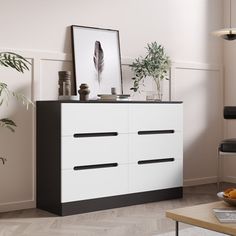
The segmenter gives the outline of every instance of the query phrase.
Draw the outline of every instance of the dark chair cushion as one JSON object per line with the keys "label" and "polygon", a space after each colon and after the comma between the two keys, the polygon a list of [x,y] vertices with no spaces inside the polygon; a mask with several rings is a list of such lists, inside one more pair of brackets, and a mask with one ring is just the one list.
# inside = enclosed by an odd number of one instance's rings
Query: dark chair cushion
{"label": "dark chair cushion", "polygon": [[236,119],[236,107],[234,106],[225,106],[224,109],[224,119]]}
{"label": "dark chair cushion", "polygon": [[219,151],[224,152],[236,152],[236,138],[234,139],[228,139],[222,140],[219,147]]}

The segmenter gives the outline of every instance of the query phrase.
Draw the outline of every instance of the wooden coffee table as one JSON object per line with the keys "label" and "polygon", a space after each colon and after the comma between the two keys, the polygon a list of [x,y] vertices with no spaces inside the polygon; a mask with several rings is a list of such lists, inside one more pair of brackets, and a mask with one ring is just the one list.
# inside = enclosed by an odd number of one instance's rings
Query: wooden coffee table
{"label": "wooden coffee table", "polygon": [[172,220],[176,221],[176,236],[180,235],[179,234],[179,222],[196,226],[210,230],[230,235],[232,235],[236,236],[236,224],[222,223],[220,223],[214,215],[212,208],[231,208],[222,201],[218,202],[215,202],[207,204],[203,204],[194,206],[181,208],[167,211],[166,214],[167,217],[172,219]]}

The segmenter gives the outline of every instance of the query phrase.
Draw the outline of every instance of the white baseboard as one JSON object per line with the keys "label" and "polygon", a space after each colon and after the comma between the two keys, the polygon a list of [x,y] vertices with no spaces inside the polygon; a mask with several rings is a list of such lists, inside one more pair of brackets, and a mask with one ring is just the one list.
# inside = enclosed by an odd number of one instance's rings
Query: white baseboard
{"label": "white baseboard", "polygon": [[236,183],[236,177],[234,176],[225,176],[223,179],[224,182],[232,183]]}
{"label": "white baseboard", "polygon": [[215,183],[217,182],[217,177],[215,176],[210,176],[208,177],[199,178],[189,179],[184,179],[184,187],[193,186],[206,184]]}
{"label": "white baseboard", "polygon": [[31,200],[27,201],[15,202],[11,202],[2,204],[0,204],[0,212],[6,212],[18,210],[34,208],[36,207],[36,205],[35,201]]}
{"label": "white baseboard", "polygon": [[[184,179],[184,187],[200,185],[207,184],[216,183],[217,181],[217,177],[215,176],[211,176],[209,177],[198,178],[190,179]],[[221,181],[224,182],[232,183],[236,183],[236,177],[234,176],[226,176],[222,177]]]}
{"label": "white baseboard", "polygon": [[[36,205],[35,201],[31,200],[27,201],[15,202],[11,202],[2,204],[0,204],[0,213],[2,212],[6,212],[18,210],[34,208],[36,207]],[[209,177],[198,178],[190,179],[184,179],[184,187],[200,185],[207,184],[216,183],[217,181],[217,177],[215,176],[211,176]],[[223,179],[224,182],[235,183],[236,183],[236,177],[232,176],[225,176]]]}

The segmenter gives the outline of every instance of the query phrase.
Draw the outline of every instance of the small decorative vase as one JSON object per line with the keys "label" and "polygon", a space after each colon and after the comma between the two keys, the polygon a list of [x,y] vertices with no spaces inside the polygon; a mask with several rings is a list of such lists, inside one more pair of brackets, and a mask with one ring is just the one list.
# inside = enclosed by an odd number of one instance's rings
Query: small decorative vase
{"label": "small decorative vase", "polygon": [[86,101],[89,100],[89,95],[90,91],[88,85],[86,84],[82,84],[81,83],[80,88],[78,91],[80,96],[80,100],[82,101]]}
{"label": "small decorative vase", "polygon": [[58,72],[59,78],[58,82],[59,86],[58,92],[59,96],[70,96],[71,94],[71,71],[60,71]]}

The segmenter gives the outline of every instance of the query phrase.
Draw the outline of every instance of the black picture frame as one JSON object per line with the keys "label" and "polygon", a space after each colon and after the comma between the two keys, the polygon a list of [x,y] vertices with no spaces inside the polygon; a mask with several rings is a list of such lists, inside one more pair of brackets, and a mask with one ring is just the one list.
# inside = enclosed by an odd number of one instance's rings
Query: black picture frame
{"label": "black picture frame", "polygon": [[88,84],[90,91],[89,99],[96,99],[98,94],[111,94],[111,88],[114,87],[116,88],[117,94],[123,94],[122,72],[121,63],[120,40],[118,30],[93,27],[76,25],[71,25],[72,50],[73,58],[73,62],[75,85],[75,93],[77,96],[80,84],[84,83]]}

